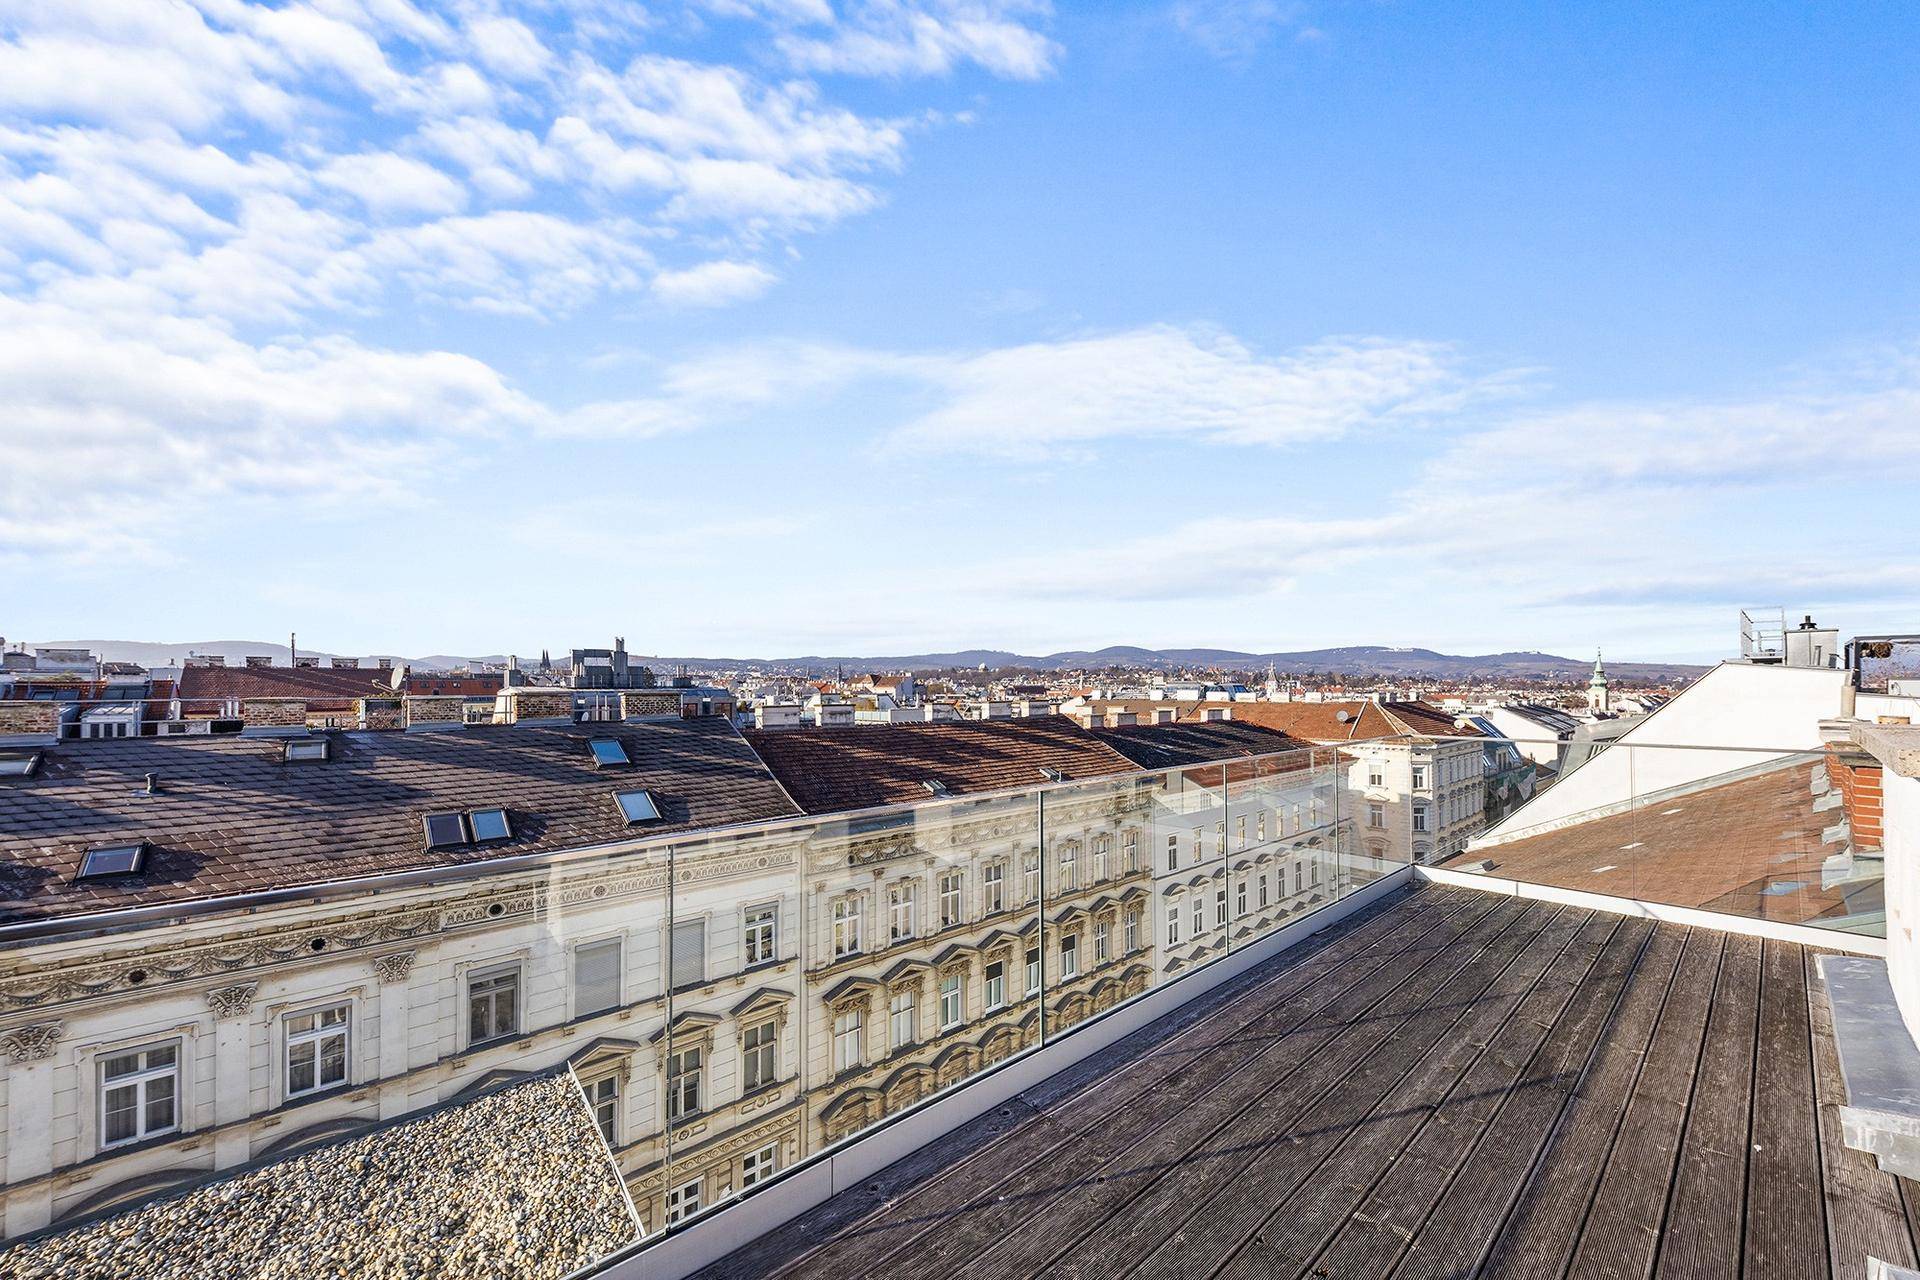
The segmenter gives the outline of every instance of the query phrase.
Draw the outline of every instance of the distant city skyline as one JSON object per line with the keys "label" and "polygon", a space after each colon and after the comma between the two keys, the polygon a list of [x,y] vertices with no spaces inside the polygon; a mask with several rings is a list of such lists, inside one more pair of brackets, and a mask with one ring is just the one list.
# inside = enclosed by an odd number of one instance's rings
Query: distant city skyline
{"label": "distant city skyline", "polygon": [[1536,7],[1005,0],[697,0],[576,5],[71,1],[0,9],[0,634],[31,636],[307,636],[333,652],[511,651],[563,639],[669,653],[924,652],[984,642],[1029,654],[1119,644],[1294,650],[1357,643],[1703,662],[1732,652],[1738,605],[1780,604],[1852,634],[1920,627],[1920,309],[1914,48],[1920,16],[1909,11],[1554,11]]}

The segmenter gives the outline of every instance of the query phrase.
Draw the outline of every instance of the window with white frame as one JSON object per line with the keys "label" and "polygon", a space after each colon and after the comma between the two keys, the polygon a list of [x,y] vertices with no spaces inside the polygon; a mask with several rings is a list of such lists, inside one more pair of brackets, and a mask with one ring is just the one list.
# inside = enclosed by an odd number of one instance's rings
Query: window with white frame
{"label": "window with white frame", "polygon": [[1377,801],[1369,801],[1367,805],[1367,824],[1370,829],[1383,829],[1385,825],[1385,806],[1383,802]]}
{"label": "window with white frame", "polygon": [[706,981],[706,920],[675,921],[671,933],[671,982],[675,991],[700,985]]}
{"label": "window with white frame", "polygon": [[1123,833],[1123,858],[1126,872],[1133,873],[1140,871],[1139,856],[1139,831],[1130,829]]}
{"label": "window with white frame", "polygon": [[985,1007],[990,1011],[1002,1007],[1006,1002],[1005,964],[996,960],[986,965],[984,971],[984,995]]}
{"label": "window with white frame", "polygon": [[1196,827],[1191,834],[1192,849],[1191,850],[1193,860],[1196,864],[1204,859],[1203,846],[1203,834],[1200,828]]}
{"label": "window with white frame", "polygon": [[288,1015],[285,1019],[286,1097],[293,1098],[341,1086],[347,1082],[350,1005],[343,1003],[325,1008]]}
{"label": "window with white frame", "polygon": [[1256,816],[1256,841],[1264,843],[1267,838],[1267,815],[1265,810],[1260,810]]}
{"label": "window with white frame", "polygon": [[1227,850],[1226,823],[1222,820],[1215,825],[1215,855],[1224,855]]}
{"label": "window with white frame", "polygon": [[748,908],[743,915],[743,935],[745,962],[748,967],[774,962],[778,957],[778,907],[772,903]]}
{"label": "window with white frame", "polygon": [[582,945],[574,949],[574,1016],[585,1016],[615,1008],[621,1003],[622,940],[616,938]]}
{"label": "window with white frame", "polygon": [[1259,873],[1258,880],[1258,900],[1259,908],[1263,910],[1270,905],[1269,880],[1268,873],[1264,870]]}
{"label": "window with white frame", "polygon": [[744,1155],[741,1162],[740,1183],[743,1190],[777,1173],[778,1161],[778,1143],[768,1145]]}
{"label": "window with white frame", "polygon": [[861,952],[861,924],[860,901],[857,897],[848,897],[836,901],[833,905],[833,949],[835,958],[839,958]]}
{"label": "window with white frame", "polygon": [[1177,902],[1169,907],[1167,918],[1167,945],[1171,947],[1179,944],[1181,936],[1181,915],[1180,906]]}
{"label": "window with white frame", "polygon": [[1041,951],[1036,945],[1028,948],[1025,955],[1026,990],[1028,997],[1039,995],[1042,983],[1041,962]]}
{"label": "window with white frame", "polygon": [[897,943],[913,938],[916,934],[917,883],[912,881],[904,881],[889,887],[889,918],[890,940]]}
{"label": "window with white frame", "polygon": [[1197,892],[1191,903],[1191,931],[1196,938],[1205,931],[1205,923],[1204,900]]}
{"label": "window with white frame", "polygon": [[1105,964],[1111,957],[1111,926],[1105,919],[1095,923],[1093,934],[1094,948],[1094,963]]}
{"label": "window with white frame", "polygon": [[669,1224],[675,1224],[697,1213],[701,1207],[703,1185],[701,1179],[695,1179],[669,1191],[666,1198],[666,1219]]}
{"label": "window with white frame", "polygon": [[1224,926],[1228,921],[1228,897],[1226,887],[1217,888],[1215,897],[1216,911],[1215,925]]}
{"label": "window with white frame", "polygon": [[519,1027],[521,968],[516,964],[476,971],[470,975],[468,985],[469,1044],[477,1044],[517,1034]]}
{"label": "window with white frame", "polygon": [[700,1113],[703,1085],[704,1050],[698,1046],[690,1046],[669,1054],[666,1079],[667,1095],[667,1118],[670,1124]]}
{"label": "window with white frame", "polygon": [[767,1020],[745,1028],[741,1037],[743,1072],[742,1081],[744,1090],[751,1092],[772,1084],[777,1078],[777,1038],[778,1028],[776,1022]]}
{"label": "window with white frame", "polygon": [[833,1045],[834,1067],[836,1073],[842,1073],[861,1065],[864,1060],[863,1036],[864,1032],[864,1018],[862,1009],[857,1005],[839,1011],[834,1020]]}
{"label": "window with white frame", "polygon": [[108,1148],[172,1132],[178,1128],[179,1069],[177,1044],[168,1044],[113,1054],[100,1060],[101,1145]]}
{"label": "window with white frame", "polygon": [[1235,912],[1239,915],[1245,915],[1249,909],[1249,890],[1247,881],[1244,877],[1236,884],[1235,895]]}
{"label": "window with white frame", "polygon": [[1078,847],[1075,842],[1063,842],[1058,851],[1058,872],[1057,889],[1061,892],[1070,892],[1076,888],[1077,851]]}
{"label": "window with white frame", "polygon": [[1128,912],[1124,918],[1124,944],[1127,952],[1131,953],[1139,948],[1139,928],[1140,916],[1137,910]]}
{"label": "window with white frame", "polygon": [[1022,855],[1022,889],[1024,900],[1028,902],[1038,901],[1040,886],[1040,856],[1037,851]]}
{"label": "window with white frame", "polygon": [[943,1031],[958,1027],[964,1019],[964,976],[957,973],[943,976],[940,983],[939,1006],[940,1024]]}
{"label": "window with white frame", "polygon": [[1413,790],[1424,790],[1427,786],[1427,778],[1428,770],[1426,765],[1417,763],[1411,766],[1411,785]]}
{"label": "window with white frame", "polygon": [[608,1145],[618,1144],[618,1104],[619,1090],[617,1074],[609,1074],[593,1081],[586,1086],[585,1091],[597,1126]]}
{"label": "window with white frame", "polygon": [[1093,859],[1092,874],[1094,881],[1099,882],[1107,880],[1111,875],[1110,858],[1111,836],[1104,834],[1094,836],[1092,848]]}
{"label": "window with white frame", "polygon": [[1248,842],[1248,821],[1246,815],[1240,815],[1236,821],[1236,835],[1237,847],[1242,850],[1246,849]]}
{"label": "window with white frame", "polygon": [[1005,864],[996,861],[988,864],[982,869],[983,909],[984,913],[991,915],[1001,912],[1005,908],[1004,886]]}
{"label": "window with white frame", "polygon": [[1178,837],[1177,833],[1167,836],[1167,869],[1170,873],[1179,871],[1179,860]]}
{"label": "window with white frame", "polygon": [[1416,832],[1424,832],[1428,831],[1429,811],[1427,803],[1423,801],[1416,801],[1412,806],[1412,830]]}
{"label": "window with white frame", "polygon": [[962,874],[956,870],[943,873],[938,879],[940,926],[948,929],[961,923],[963,914],[964,883]]}
{"label": "window with white frame", "polygon": [[1381,766],[1377,764],[1369,765],[1368,786],[1378,788],[1384,786],[1384,776]]}
{"label": "window with white frame", "polygon": [[1304,863],[1296,862],[1293,867],[1294,874],[1293,879],[1295,895],[1304,891]]}
{"label": "window with white frame", "polygon": [[1079,971],[1078,959],[1077,934],[1067,934],[1061,938],[1059,950],[1060,954],[1060,975],[1062,979],[1069,979],[1077,976]]}
{"label": "window with white frame", "polygon": [[893,1050],[897,1051],[913,1043],[916,1038],[917,1010],[917,998],[914,990],[906,989],[894,993],[891,998],[889,1015],[890,1043]]}

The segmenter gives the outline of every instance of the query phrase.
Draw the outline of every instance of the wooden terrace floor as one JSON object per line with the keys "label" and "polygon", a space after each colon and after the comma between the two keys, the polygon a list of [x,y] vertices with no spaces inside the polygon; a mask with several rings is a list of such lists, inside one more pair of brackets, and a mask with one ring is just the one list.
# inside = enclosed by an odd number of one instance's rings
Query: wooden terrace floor
{"label": "wooden terrace floor", "polygon": [[1742,1277],[1775,1280],[1863,1276],[1865,1255],[1914,1266],[1913,1188],[1839,1142],[1839,1074],[1812,952],[1802,946],[1430,885],[1344,921],[934,1144],[708,1269],[707,1277],[869,1277],[1409,1277]]}

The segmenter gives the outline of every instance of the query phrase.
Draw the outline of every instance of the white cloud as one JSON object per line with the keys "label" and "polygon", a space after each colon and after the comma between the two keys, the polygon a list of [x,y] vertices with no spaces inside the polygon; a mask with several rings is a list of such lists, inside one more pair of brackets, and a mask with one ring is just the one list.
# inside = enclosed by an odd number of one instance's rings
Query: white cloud
{"label": "white cloud", "polygon": [[545,412],[481,362],[450,352],[398,353],[333,338],[252,346],[203,321],[160,321],[0,300],[0,545],[17,554],[106,555],[153,554],[182,526],[203,525],[229,502],[314,503],[349,507],[410,502],[425,468],[444,463],[456,442],[532,426]]}
{"label": "white cloud", "polygon": [[389,152],[380,152],[341,156],[320,167],[316,176],[322,184],[351,194],[375,214],[383,217],[398,213],[451,213],[463,208],[467,197],[463,185],[442,171],[424,162]]}
{"label": "white cloud", "polygon": [[1177,28],[1207,53],[1228,63],[1242,64],[1248,62],[1281,31],[1300,27],[1305,5],[1278,0],[1177,0],[1170,13]]}
{"label": "white cloud", "polygon": [[668,304],[701,307],[725,305],[759,296],[774,284],[778,277],[757,263],[732,261],[714,261],[685,270],[660,272],[653,280],[654,293]]}
{"label": "white cloud", "polygon": [[778,45],[795,68],[812,72],[836,72],[888,77],[945,75],[970,62],[995,75],[1022,80],[1036,80],[1052,72],[1062,52],[1056,43],[1029,24],[1049,11],[1039,0],[933,0],[918,5],[893,0],[857,0],[830,34],[782,35]]}

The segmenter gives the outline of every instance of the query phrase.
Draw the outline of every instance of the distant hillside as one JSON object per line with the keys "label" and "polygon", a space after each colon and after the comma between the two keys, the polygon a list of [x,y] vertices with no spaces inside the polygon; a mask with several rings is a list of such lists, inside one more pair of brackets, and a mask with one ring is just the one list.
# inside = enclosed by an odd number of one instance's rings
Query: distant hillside
{"label": "distant hillside", "polygon": [[[1122,668],[1176,672],[1185,670],[1262,671],[1270,664],[1281,674],[1327,673],[1412,679],[1449,679],[1579,681],[1590,671],[1590,661],[1529,651],[1476,655],[1449,655],[1427,649],[1351,646],[1304,651],[1257,653],[1212,648],[1152,649],[1116,645],[1095,651],[1069,651],[1038,656],[986,649],[893,656],[808,656],[784,658],[726,658],[633,655],[662,673],[679,664],[698,669],[755,667],[793,672],[936,670],[1023,667],[1049,672]],[[85,647],[107,659],[154,666],[182,660],[188,653],[217,654],[236,664],[247,655],[269,655],[282,664],[288,657],[285,643],[228,640],[173,644],[109,640],[37,641],[49,647]],[[1690,664],[1609,662],[1606,671],[1616,679],[1661,682],[1697,677],[1708,668]],[[474,661],[502,663],[504,655],[432,655],[416,658],[388,655],[359,654],[367,664],[382,656],[421,668],[443,669]],[[302,656],[332,657],[330,652],[301,648]]]}

